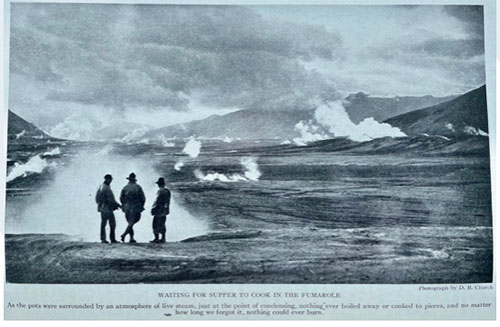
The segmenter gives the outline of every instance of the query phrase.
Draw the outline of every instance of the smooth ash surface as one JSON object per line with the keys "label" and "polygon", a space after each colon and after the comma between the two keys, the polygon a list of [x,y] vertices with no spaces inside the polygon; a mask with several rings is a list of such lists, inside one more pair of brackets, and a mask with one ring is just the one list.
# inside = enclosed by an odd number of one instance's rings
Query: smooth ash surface
{"label": "smooth ash surface", "polygon": [[[181,206],[194,216],[208,218],[209,230],[206,234],[160,245],[145,243],[104,245],[96,242],[83,242],[78,237],[61,234],[6,234],[7,281],[13,283],[461,283],[490,282],[492,278],[492,242],[490,180],[488,157],[483,155],[465,156],[458,155],[370,154],[313,151],[298,147],[288,152],[279,147],[264,151],[257,147],[225,151],[222,145],[203,148],[199,158],[183,158],[185,164],[179,172],[173,169],[180,155],[180,148],[160,148],[148,145],[118,146],[117,153],[152,159],[158,173],[166,177],[169,187]],[[210,182],[198,180],[193,172],[243,173],[240,160],[250,154],[254,156],[262,174],[258,181]],[[25,189],[34,189],[40,179],[35,178],[32,183],[18,181],[25,191],[21,192],[12,185],[7,208],[29,201],[31,195]],[[150,225],[150,216],[146,214],[140,224]]]}

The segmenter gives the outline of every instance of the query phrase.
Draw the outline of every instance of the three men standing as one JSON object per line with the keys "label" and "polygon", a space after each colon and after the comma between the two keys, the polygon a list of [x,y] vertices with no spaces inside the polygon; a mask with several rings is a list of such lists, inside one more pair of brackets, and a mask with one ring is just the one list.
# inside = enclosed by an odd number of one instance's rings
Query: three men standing
{"label": "three men standing", "polygon": [[[109,220],[110,228],[110,237],[111,243],[116,243],[115,234],[116,222],[113,211],[121,207],[124,212],[128,224],[126,229],[121,236],[121,241],[125,242],[126,235],[130,235],[129,243],[135,243],[133,226],[140,220],[142,211],[144,211],[145,200],[145,196],[141,186],[137,184],[136,174],[131,173],[128,178],[129,182],[122,190],[120,196],[121,205],[115,200],[114,195],[110,187],[112,176],[108,174],[104,176],[104,182],[99,188],[96,194],[95,199],[98,206],[98,211],[101,212],[101,242],[106,244],[106,225]],[[154,218],[152,223],[154,238],[150,243],[162,243],[166,242],[166,217],[170,212],[170,208],[171,192],[165,186],[165,180],[161,176],[156,183],[159,189],[157,193],[156,199],[152,207],[151,212]]]}
{"label": "three men standing", "polygon": [[102,243],[109,243],[106,239],[106,226],[109,220],[110,232],[110,239],[111,243],[117,243],[115,236],[116,221],[114,215],[113,211],[119,208],[120,204],[115,200],[114,195],[110,187],[112,180],[112,176],[108,174],[104,176],[104,182],[99,188],[96,194],[95,200],[98,206],[98,210],[101,214],[101,222],[100,237]]}
{"label": "three men standing", "polygon": [[133,173],[131,173],[128,178],[129,182],[121,191],[120,200],[128,225],[125,231],[121,236],[121,241],[124,242],[127,234],[130,235],[129,243],[135,243],[133,226],[140,220],[141,216],[141,212],[144,211],[145,197],[144,193],[140,185],[136,184],[136,175]]}
{"label": "three men standing", "polygon": [[[170,212],[170,203],[171,193],[165,186],[165,182],[164,178],[160,177],[156,183],[159,188],[155,202],[150,213],[154,216],[152,226],[153,228],[154,238],[150,243],[162,243],[166,242],[166,224],[166,217]],[[159,237],[161,233],[161,239]]]}

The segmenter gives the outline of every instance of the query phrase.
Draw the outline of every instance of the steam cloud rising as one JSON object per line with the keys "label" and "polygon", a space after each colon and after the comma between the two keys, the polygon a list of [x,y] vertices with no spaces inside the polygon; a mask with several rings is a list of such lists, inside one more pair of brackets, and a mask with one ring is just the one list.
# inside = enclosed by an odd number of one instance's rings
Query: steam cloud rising
{"label": "steam cloud rising", "polygon": [[174,168],[176,171],[180,171],[184,165],[184,162],[182,160],[178,160],[174,166]]}
{"label": "steam cloud rising", "polygon": [[243,174],[234,174],[210,173],[204,174],[199,170],[195,170],[195,176],[201,181],[217,181],[226,182],[249,181],[256,181],[260,178],[261,174],[257,163],[255,158],[251,157],[243,157],[240,162],[245,170]]}
{"label": "steam cloud rising", "polygon": [[380,123],[370,117],[365,119],[358,124],[353,123],[350,119],[343,105],[342,101],[335,101],[318,107],[315,113],[315,118],[319,123],[328,128],[333,135],[339,137],[345,136],[354,141],[361,142],[383,137],[398,137],[407,136],[398,128],[393,127],[389,124],[385,123]]}
{"label": "steam cloud rising", "polygon": [[[143,187],[146,197],[146,205],[140,221],[135,225],[136,237],[139,241],[145,241],[152,238],[152,217],[149,212],[157,191],[156,181],[159,175],[147,162],[137,157],[123,157],[113,154],[110,147],[97,152],[86,151],[81,153],[67,166],[59,168],[52,183],[40,192],[40,196],[31,203],[17,208],[19,219],[11,219],[7,221],[9,233],[62,233],[81,236],[85,241],[99,241],[100,218],[94,198],[95,193],[105,174],[109,173],[113,175],[114,179],[111,186],[117,200],[122,187],[127,183],[126,177],[131,172],[136,172],[138,179],[138,183]],[[177,241],[194,236],[204,234],[208,231],[208,226],[205,220],[194,217],[177,204],[174,193],[171,203],[171,213],[167,219],[167,241]],[[115,211],[117,226],[116,231],[117,237],[124,231],[126,224],[123,211]],[[38,156],[32,161],[38,164],[46,162]],[[17,169],[14,175],[19,175],[21,169]]]}
{"label": "steam cloud rising", "polygon": [[304,146],[311,142],[322,140],[334,137],[347,137],[353,141],[360,142],[369,141],[377,138],[386,137],[402,137],[407,136],[401,130],[386,123],[380,123],[371,117],[365,119],[358,124],[352,122],[347,113],[342,101],[335,101],[319,105],[314,114],[315,122],[322,127],[315,125],[313,121],[301,121],[295,125],[295,130],[299,132],[301,136],[293,139],[294,143],[300,146]]}
{"label": "steam cloud rising", "polygon": [[37,155],[32,157],[24,164],[15,163],[14,167],[12,169],[9,173],[6,179],[7,183],[8,182],[12,181],[17,178],[26,176],[31,173],[41,173],[45,168],[50,167],[54,167],[57,165],[54,163],[49,163],[39,155]]}
{"label": "steam cloud rising", "polygon": [[192,136],[188,139],[188,140],[182,152],[187,154],[192,158],[196,158],[200,154],[201,146],[201,142],[197,140]]}
{"label": "steam cloud rising", "polygon": [[313,124],[312,120],[305,122],[301,121],[295,125],[294,130],[300,132],[301,136],[293,139],[294,143],[300,146],[304,146],[311,142],[322,140],[329,138],[329,136],[322,132],[319,127]]}

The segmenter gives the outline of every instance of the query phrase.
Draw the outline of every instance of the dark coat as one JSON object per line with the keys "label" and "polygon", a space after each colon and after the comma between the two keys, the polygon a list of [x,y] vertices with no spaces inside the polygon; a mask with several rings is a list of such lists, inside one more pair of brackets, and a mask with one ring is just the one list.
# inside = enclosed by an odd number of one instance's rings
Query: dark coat
{"label": "dark coat", "polygon": [[96,193],[95,200],[98,206],[98,212],[107,213],[113,212],[115,210],[119,207],[119,203],[115,199],[114,195],[109,185],[103,183],[99,188]]}
{"label": "dark coat", "polygon": [[157,193],[157,196],[154,204],[151,210],[151,214],[154,216],[165,216],[169,214],[170,210],[169,211],[170,206],[171,192],[166,188],[160,188]]}
{"label": "dark coat", "polygon": [[127,212],[132,213],[142,212],[144,210],[145,198],[144,192],[140,186],[134,182],[129,182],[122,190],[120,196],[120,201],[122,204],[122,210],[127,213]]}

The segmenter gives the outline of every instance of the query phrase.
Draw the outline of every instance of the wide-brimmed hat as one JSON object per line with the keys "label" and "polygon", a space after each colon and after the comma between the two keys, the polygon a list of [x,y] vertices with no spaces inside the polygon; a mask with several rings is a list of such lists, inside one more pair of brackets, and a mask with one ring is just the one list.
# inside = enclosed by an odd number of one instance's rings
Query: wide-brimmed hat
{"label": "wide-brimmed hat", "polygon": [[163,177],[161,177],[157,180],[156,184],[161,185],[165,185],[165,181]]}
{"label": "wide-brimmed hat", "polygon": [[137,180],[136,177],[135,173],[131,172],[133,173],[130,173],[129,177],[125,178],[131,181],[135,181]]}
{"label": "wide-brimmed hat", "polygon": [[107,179],[111,180],[112,179],[112,175],[108,174],[107,173],[104,177],[105,180],[109,180]]}

